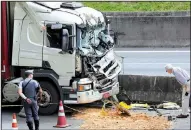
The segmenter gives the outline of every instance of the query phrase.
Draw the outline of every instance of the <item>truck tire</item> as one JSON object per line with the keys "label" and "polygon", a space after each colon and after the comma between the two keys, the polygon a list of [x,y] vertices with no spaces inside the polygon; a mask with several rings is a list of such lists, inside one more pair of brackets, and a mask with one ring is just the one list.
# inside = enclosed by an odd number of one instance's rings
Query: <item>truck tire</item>
{"label": "truck tire", "polygon": [[[59,103],[59,95],[57,90],[52,83],[46,81],[43,81],[39,82],[41,87],[43,91],[45,91],[49,94],[50,98],[50,102],[48,103]],[[46,106],[39,106],[39,114],[42,115],[50,115],[55,113],[58,109],[58,104],[50,104]]]}

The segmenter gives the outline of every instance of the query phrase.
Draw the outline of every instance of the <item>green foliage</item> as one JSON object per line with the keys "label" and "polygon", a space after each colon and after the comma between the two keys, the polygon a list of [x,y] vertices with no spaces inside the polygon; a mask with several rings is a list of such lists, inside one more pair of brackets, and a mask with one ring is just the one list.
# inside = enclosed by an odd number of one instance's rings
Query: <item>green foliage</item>
{"label": "green foliage", "polygon": [[83,2],[83,4],[89,7],[91,7],[101,11],[125,11],[132,12],[149,11],[189,11],[190,9],[190,2]]}

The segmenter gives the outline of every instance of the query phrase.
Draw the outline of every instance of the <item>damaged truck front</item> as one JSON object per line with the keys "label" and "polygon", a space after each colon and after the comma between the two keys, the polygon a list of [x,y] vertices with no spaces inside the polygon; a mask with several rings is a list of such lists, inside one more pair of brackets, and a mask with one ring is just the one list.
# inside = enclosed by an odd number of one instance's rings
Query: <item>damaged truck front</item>
{"label": "damaged truck front", "polygon": [[118,94],[119,92],[118,74],[120,73],[121,69],[121,64],[118,59],[117,59],[113,49],[115,44],[112,37],[110,35],[110,24],[108,18],[104,17],[102,13],[95,10],[87,7],[83,7],[75,10],[80,13],[85,22],[77,25],[77,37],[76,68],[76,76],[79,77],[79,81],[73,82],[78,89],[77,95],[78,103],[88,103],[92,102]]}
{"label": "damaged truck front", "polygon": [[64,104],[82,104],[89,103],[118,94],[119,90],[118,75],[120,73],[122,66],[115,54],[113,49],[115,44],[110,34],[110,27],[109,20],[104,17],[102,13],[92,8],[86,7],[79,3],[69,2],[15,2],[14,7],[14,12],[11,18],[14,28],[12,32],[13,40],[12,47],[11,58],[11,70],[14,70],[13,75],[9,75],[10,78],[6,78],[2,89],[4,100],[12,103],[18,101],[19,97],[17,93],[17,87],[22,78],[23,71],[30,69],[34,69],[34,77],[40,84],[44,92],[39,111],[40,114],[50,114],[56,112],[58,107],[57,105],[51,105],[51,103],[57,103],[61,100],[63,100]]}

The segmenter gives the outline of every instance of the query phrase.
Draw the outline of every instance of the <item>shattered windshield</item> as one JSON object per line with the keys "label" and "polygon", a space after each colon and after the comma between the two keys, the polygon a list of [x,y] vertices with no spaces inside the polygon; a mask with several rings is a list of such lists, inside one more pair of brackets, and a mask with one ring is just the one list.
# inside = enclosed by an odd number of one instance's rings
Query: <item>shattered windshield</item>
{"label": "shattered windshield", "polygon": [[100,31],[101,33],[102,29],[97,29],[95,30],[90,30],[86,32],[87,31],[82,31],[82,40],[81,41],[82,47],[87,48],[88,47],[89,48],[91,46],[97,47],[100,41],[98,38],[98,35]]}
{"label": "shattered windshield", "polygon": [[108,49],[112,47],[110,46],[109,48],[109,44],[112,43],[113,45],[113,39],[108,35],[104,33],[104,29],[105,30],[102,26],[102,28],[99,28],[87,30],[79,29],[78,27],[77,32],[77,37],[79,38],[76,38],[81,40],[78,40],[77,45],[78,43],[78,47],[81,51],[82,49],[83,54],[86,55],[90,54],[91,55],[95,55],[99,56],[104,54],[107,50],[110,50]]}

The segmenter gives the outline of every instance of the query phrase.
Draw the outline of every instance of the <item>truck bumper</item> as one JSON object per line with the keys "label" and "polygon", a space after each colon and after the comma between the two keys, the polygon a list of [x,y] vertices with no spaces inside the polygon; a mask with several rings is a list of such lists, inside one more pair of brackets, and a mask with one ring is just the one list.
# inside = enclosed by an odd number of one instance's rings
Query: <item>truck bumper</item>
{"label": "truck bumper", "polygon": [[101,92],[101,93],[98,91],[93,90],[82,92],[77,92],[77,103],[80,104],[91,103],[95,101],[101,100],[103,98],[104,94],[109,94],[111,96],[115,95],[119,93],[119,84],[117,81],[113,86],[113,84],[107,87],[106,90],[108,89],[108,91]]}

